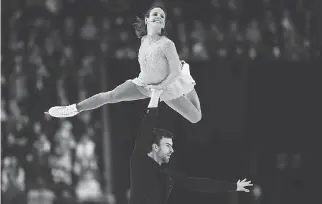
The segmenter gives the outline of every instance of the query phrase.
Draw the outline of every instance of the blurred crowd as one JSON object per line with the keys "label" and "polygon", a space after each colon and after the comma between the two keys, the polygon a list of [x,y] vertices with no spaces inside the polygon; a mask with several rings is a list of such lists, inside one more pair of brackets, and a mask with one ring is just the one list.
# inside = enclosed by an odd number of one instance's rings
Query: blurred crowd
{"label": "blurred crowd", "polygon": [[[140,6],[130,1],[96,0],[48,0],[44,1],[32,0],[22,1],[14,0],[2,5],[6,8],[2,14],[2,25],[1,88],[2,181],[1,187],[3,198],[9,201],[25,199],[32,203],[37,203],[38,196],[44,196],[50,200],[61,198],[67,199],[76,197],[80,201],[95,200],[103,194],[104,186],[102,179],[101,127],[100,112],[94,111],[83,113],[78,117],[68,120],[55,120],[43,114],[48,107],[59,104],[65,105],[77,102],[100,91],[100,68],[106,66],[108,58],[136,60],[139,44],[133,32],[132,24]],[[301,60],[306,60],[320,55],[317,39],[314,32],[310,1],[303,0],[285,1],[261,0],[211,0],[198,3],[194,1],[156,1],[165,5],[168,13],[168,36],[175,41],[181,59],[204,61],[220,58],[231,58],[240,57],[250,59],[262,58],[266,59]],[[140,12],[144,12],[150,5],[146,5]]]}

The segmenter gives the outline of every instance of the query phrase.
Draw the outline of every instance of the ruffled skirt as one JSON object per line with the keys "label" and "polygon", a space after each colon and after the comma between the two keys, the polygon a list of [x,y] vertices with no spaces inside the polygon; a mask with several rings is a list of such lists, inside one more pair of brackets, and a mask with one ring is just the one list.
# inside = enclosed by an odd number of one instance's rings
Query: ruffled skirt
{"label": "ruffled skirt", "polygon": [[[160,97],[161,102],[162,101],[167,101],[175,99],[180,97],[192,91],[193,90],[196,83],[190,74],[190,69],[189,64],[185,63],[182,68],[180,75],[171,83],[166,86]],[[151,92],[147,87],[148,84],[146,84],[139,78],[134,78],[136,79],[132,79],[128,80],[131,81],[135,84],[136,84],[139,91],[146,96],[149,97],[151,96]]]}

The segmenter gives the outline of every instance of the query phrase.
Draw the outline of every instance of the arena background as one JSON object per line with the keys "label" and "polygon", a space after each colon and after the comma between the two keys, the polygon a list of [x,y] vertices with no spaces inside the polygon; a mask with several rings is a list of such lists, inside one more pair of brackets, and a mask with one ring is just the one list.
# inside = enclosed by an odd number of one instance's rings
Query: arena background
{"label": "arena background", "polygon": [[136,76],[139,71],[137,53],[140,41],[135,37],[132,26],[136,16],[141,16],[154,2],[164,4],[168,13],[168,35],[175,43],[181,58],[190,63],[191,73],[197,83],[196,87],[202,106],[203,120],[196,124],[191,124],[162,103],[160,109],[159,127],[168,129],[175,134],[175,161],[187,175],[234,181],[245,178],[250,179],[255,184],[250,193],[227,193],[209,194],[183,191],[174,189],[169,203],[277,204],[298,204],[321,203],[321,133],[322,75],[321,70],[322,0],[167,0],[163,1],[137,0],[6,0],[1,2],[1,60],[1,201],[6,204],[89,203],[127,204],[129,189],[129,160],[138,128],[148,102],[147,100],[108,105],[67,120],[54,119],[43,114],[49,107],[60,104],[66,105],[77,102],[101,91],[109,90],[128,79]]}

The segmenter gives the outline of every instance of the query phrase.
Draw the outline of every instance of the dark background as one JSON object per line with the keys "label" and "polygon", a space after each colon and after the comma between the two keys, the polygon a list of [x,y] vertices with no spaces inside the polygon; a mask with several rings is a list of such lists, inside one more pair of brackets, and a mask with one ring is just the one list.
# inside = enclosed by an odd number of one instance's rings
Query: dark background
{"label": "dark background", "polygon": [[[183,172],[191,176],[206,177],[234,182],[246,178],[255,183],[250,193],[227,193],[209,194],[183,191],[174,189],[169,203],[221,203],[284,204],[321,203],[321,144],[319,140],[322,132],[321,123],[322,85],[321,40],[322,30],[321,1],[315,0],[234,0],[174,1],[157,1],[167,8],[169,37],[175,42],[180,57],[190,64],[191,74],[197,83],[196,88],[201,102],[203,117],[199,123],[191,124],[161,102],[158,126],[169,130],[175,134],[175,155],[172,162],[177,164]],[[134,35],[132,24],[137,14],[141,17],[154,1],[114,0],[50,0],[2,1],[1,85],[2,203],[9,203],[126,203],[129,186],[129,160],[137,131],[149,100],[119,103],[84,113],[67,120],[59,120],[44,116],[43,112],[52,106],[72,104],[99,92],[111,89],[128,79],[136,77],[140,69],[136,58],[140,42]],[[106,110],[110,142],[110,154],[106,151],[103,138],[106,122],[103,118]],[[106,181],[106,160],[111,159],[111,192]],[[96,193],[100,191],[98,198],[87,199],[84,192]],[[87,145],[95,149],[83,149]]]}

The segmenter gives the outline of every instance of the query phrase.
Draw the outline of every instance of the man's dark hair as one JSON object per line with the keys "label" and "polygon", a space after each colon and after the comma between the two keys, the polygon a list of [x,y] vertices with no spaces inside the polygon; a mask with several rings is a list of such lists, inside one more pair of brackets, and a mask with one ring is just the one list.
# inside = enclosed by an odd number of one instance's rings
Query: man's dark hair
{"label": "man's dark hair", "polygon": [[154,139],[153,144],[161,145],[160,144],[160,140],[163,138],[169,138],[173,139],[173,134],[170,132],[164,129],[161,129],[155,128],[153,132],[154,134]]}

